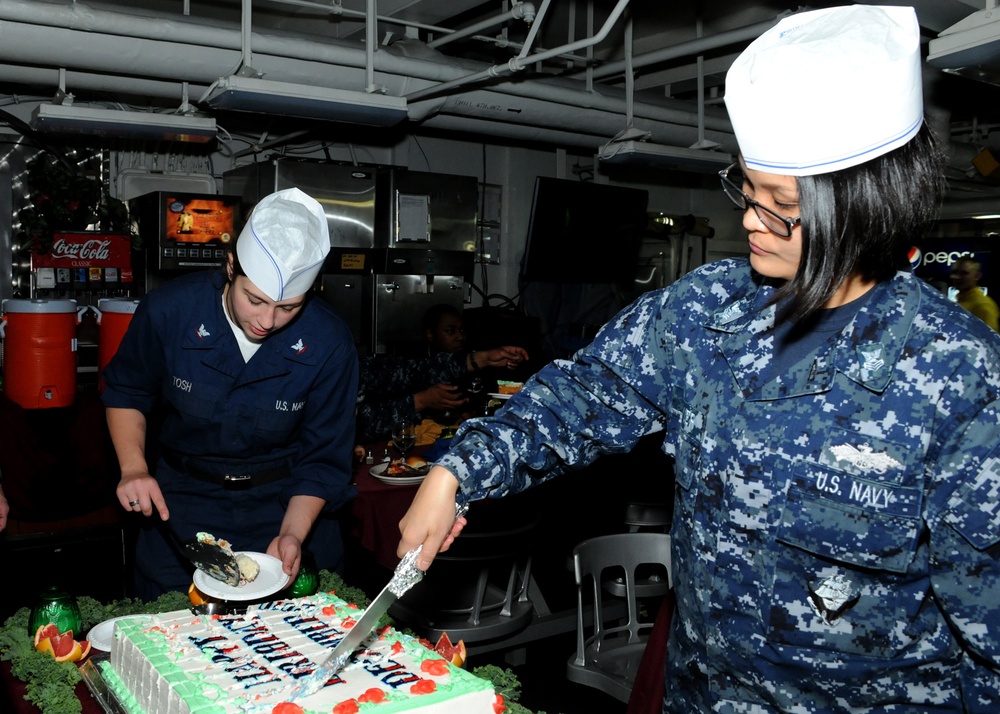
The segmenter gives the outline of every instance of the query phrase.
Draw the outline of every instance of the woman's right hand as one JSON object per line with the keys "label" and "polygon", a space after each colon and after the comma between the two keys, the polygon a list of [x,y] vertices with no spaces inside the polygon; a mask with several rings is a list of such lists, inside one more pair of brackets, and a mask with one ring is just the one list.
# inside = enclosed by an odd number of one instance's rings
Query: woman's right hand
{"label": "woman's right hand", "polygon": [[164,522],[169,519],[169,511],[157,482],[147,471],[133,473],[123,474],[116,491],[119,502],[125,510],[132,512],[141,512],[146,516],[151,516],[154,508]]}
{"label": "woman's right hand", "polygon": [[441,412],[454,411],[467,404],[468,400],[458,386],[442,383],[438,383],[414,395],[414,408],[418,413],[426,409],[436,410]]}
{"label": "woman's right hand", "polygon": [[401,559],[407,552],[422,545],[418,566],[422,570],[427,570],[438,553],[447,550],[466,524],[465,517],[455,519],[458,482],[454,475],[442,466],[434,466],[422,482],[409,509],[400,522],[401,540],[396,553]]}

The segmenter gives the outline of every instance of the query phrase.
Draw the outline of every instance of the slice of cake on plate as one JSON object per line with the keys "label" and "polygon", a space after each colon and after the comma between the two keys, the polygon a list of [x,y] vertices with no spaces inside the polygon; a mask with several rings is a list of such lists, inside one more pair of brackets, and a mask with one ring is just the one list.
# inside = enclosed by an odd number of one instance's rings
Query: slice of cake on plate
{"label": "slice of cake on plate", "polygon": [[316,694],[290,703],[299,682],[308,677],[354,623],[360,611],[330,593],[320,593],[307,597],[255,605],[245,614],[204,616],[185,611],[135,617],[116,624],[110,659],[101,664],[103,678],[129,714],[299,714],[337,714],[415,712],[419,714],[497,714],[505,710],[501,696],[496,695],[490,683],[454,666],[413,638],[387,628]]}

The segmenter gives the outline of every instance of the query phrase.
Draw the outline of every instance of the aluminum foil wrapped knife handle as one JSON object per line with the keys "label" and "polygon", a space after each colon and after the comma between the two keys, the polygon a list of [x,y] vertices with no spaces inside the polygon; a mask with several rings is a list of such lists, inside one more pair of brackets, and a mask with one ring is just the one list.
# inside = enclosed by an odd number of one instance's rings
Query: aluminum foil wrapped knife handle
{"label": "aluminum foil wrapped knife handle", "polygon": [[[381,618],[393,603],[423,578],[424,574],[417,566],[417,558],[423,546],[419,546],[404,555],[389,582],[372,602],[355,624],[312,674],[308,676],[296,693],[291,697],[292,701],[309,696],[318,691],[339,671],[344,667],[354,652],[373,632]],[[468,504],[456,505],[456,520],[468,512]]]}

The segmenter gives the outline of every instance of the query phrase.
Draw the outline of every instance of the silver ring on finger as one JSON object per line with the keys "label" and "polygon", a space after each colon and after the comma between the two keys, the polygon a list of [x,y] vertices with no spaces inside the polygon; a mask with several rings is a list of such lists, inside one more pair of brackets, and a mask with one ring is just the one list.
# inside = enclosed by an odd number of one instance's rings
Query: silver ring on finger
{"label": "silver ring on finger", "polygon": [[141,502],[137,499],[135,500],[129,501],[129,505],[131,508],[135,508],[139,506]]}

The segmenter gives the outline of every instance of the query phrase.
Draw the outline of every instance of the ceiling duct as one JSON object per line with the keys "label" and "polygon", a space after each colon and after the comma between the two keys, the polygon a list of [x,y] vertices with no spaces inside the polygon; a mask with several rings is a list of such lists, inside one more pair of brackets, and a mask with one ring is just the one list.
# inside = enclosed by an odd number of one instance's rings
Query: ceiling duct
{"label": "ceiling duct", "polygon": [[[189,17],[180,22],[163,14],[131,15],[119,10],[103,10],[77,2],[70,9],[55,5],[42,17],[33,1],[0,0],[0,81],[27,82],[37,87],[56,86],[62,71],[74,92],[95,91],[147,100],[152,97],[172,103],[178,100],[184,81],[198,94],[228,75],[242,80],[253,78],[231,72],[240,59],[240,28],[208,27]],[[588,132],[571,141],[566,124],[600,127],[602,136],[611,136],[620,126],[615,119],[622,116],[624,101],[619,88],[599,86],[588,89],[583,81],[566,78],[541,78],[530,81],[503,82],[435,100],[406,104],[410,122],[425,123],[447,112],[463,119],[469,132],[497,128],[496,136],[533,134],[536,141],[592,148],[603,143]],[[387,88],[388,96],[356,90],[365,83],[366,48],[340,41],[319,42],[266,33],[254,33],[254,68],[277,86],[297,84],[313,89],[335,89],[363,95],[369,100],[401,98],[413,91],[462,78],[484,64],[449,58],[417,41],[402,40],[375,53],[376,81]],[[695,130],[703,121],[711,140],[735,152],[735,141],[726,114],[712,110],[699,118],[690,102],[660,98],[635,103],[634,114],[637,125],[650,133],[658,143],[689,146],[698,139]],[[447,117],[449,126],[461,123]],[[113,44],[116,53],[106,52]]]}

